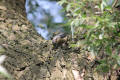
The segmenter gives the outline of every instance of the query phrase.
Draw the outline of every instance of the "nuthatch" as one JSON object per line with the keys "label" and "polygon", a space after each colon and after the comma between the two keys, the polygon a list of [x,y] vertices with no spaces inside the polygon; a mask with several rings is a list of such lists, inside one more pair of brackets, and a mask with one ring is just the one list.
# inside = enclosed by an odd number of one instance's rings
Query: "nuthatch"
{"label": "nuthatch", "polygon": [[65,46],[63,45],[67,44],[68,37],[67,36],[65,33],[61,33],[53,37],[52,42],[54,47],[57,48],[59,46]]}

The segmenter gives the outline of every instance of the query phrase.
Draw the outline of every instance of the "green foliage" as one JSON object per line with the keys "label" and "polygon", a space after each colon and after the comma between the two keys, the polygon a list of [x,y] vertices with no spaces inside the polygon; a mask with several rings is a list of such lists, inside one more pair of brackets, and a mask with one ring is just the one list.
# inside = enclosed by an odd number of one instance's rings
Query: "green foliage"
{"label": "green foliage", "polygon": [[8,80],[13,80],[11,76],[3,73],[1,72],[0,71],[0,75],[4,77]]}
{"label": "green foliage", "polygon": [[[116,4],[115,5],[116,1],[115,3],[116,0],[102,0],[102,3],[101,0],[66,0],[62,0],[58,3],[63,6],[64,6],[64,10],[67,12],[66,16],[69,17],[69,22],[71,26],[72,36],[74,36],[74,31],[76,27],[80,27],[86,29],[87,31],[84,35],[87,46],[86,48],[93,53],[96,57],[100,57],[100,55],[104,56],[106,57],[102,57],[100,60],[101,64],[97,66],[97,70],[99,70],[102,72],[107,72],[113,68],[114,67],[110,65],[115,65],[119,66],[120,64],[120,57],[117,55],[120,54],[120,45],[119,47],[120,41],[120,16],[120,11],[118,11],[115,7],[117,4],[117,6],[120,5],[119,2]],[[78,44],[72,44],[71,46],[75,47]],[[103,61],[101,61],[102,58]],[[81,33],[76,33],[79,34]]]}

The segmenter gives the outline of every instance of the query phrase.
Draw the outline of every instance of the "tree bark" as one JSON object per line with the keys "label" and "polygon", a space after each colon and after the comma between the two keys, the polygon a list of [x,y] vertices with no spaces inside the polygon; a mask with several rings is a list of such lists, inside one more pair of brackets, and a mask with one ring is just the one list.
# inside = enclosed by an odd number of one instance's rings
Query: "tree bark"
{"label": "tree bark", "polygon": [[[14,80],[65,80],[63,79],[69,80],[73,80],[73,77],[71,71],[67,69],[65,59],[64,57],[68,57],[69,56],[64,56],[64,54],[70,53],[60,49],[53,50],[53,46],[51,42],[52,41],[47,41],[41,38],[42,37],[38,34],[37,33],[32,25],[27,21],[25,12],[24,3],[25,5],[25,0],[0,0],[0,48],[0,54],[2,55],[6,55],[7,57],[4,63],[3,64],[4,66],[7,70],[12,76]],[[1,76],[0,79],[2,80],[6,80],[8,79],[3,76]]]}

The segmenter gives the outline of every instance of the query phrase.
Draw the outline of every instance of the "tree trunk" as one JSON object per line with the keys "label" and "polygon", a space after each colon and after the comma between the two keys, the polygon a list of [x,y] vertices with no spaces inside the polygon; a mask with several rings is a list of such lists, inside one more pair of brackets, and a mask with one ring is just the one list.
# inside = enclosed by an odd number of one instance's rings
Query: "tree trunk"
{"label": "tree trunk", "polygon": [[[69,69],[66,65],[65,59],[70,55],[64,56],[64,54],[68,54],[71,52],[66,52],[66,50],[58,49],[53,49],[53,45],[52,45],[51,41],[47,41],[41,38],[42,37],[38,34],[36,32],[33,26],[28,22],[26,18],[24,4],[25,4],[25,0],[0,0],[0,53],[1,55],[5,55],[8,57],[4,60],[6,61],[3,63],[4,66],[7,70],[12,76],[14,80],[65,80],[73,80],[73,77],[70,68]],[[8,79],[0,75],[0,80],[6,80]]]}

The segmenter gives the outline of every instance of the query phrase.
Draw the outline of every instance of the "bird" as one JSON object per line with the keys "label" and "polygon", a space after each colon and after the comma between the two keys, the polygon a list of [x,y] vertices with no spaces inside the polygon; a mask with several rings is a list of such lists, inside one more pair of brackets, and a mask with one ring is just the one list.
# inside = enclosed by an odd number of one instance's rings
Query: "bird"
{"label": "bird", "polygon": [[68,37],[69,39],[68,35],[67,35],[64,33],[60,33],[56,35],[55,35],[52,40],[53,48],[56,49],[59,47],[64,48],[65,49],[68,45]]}

